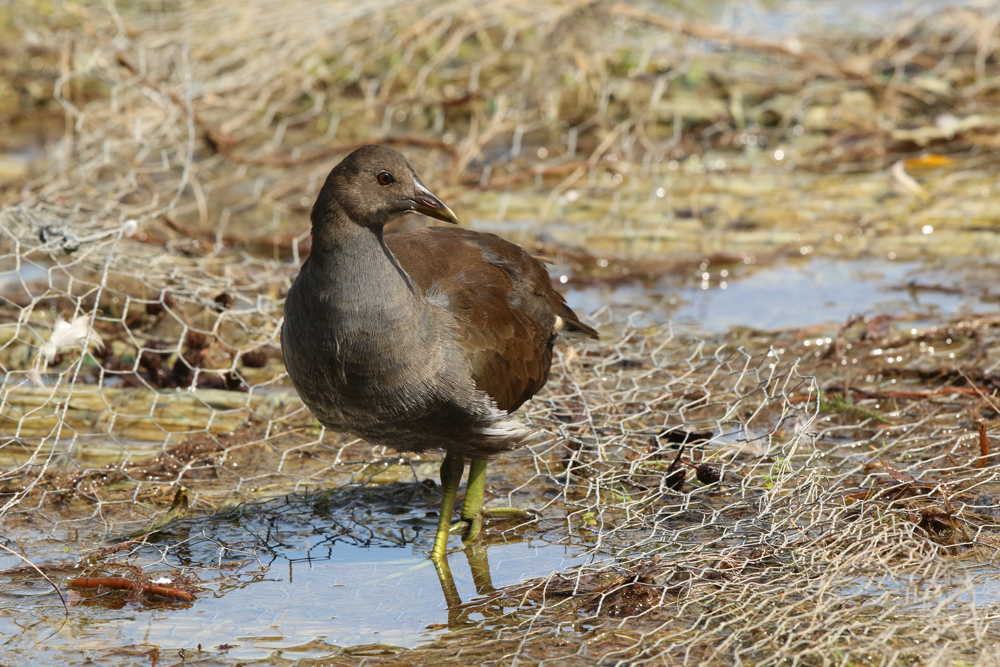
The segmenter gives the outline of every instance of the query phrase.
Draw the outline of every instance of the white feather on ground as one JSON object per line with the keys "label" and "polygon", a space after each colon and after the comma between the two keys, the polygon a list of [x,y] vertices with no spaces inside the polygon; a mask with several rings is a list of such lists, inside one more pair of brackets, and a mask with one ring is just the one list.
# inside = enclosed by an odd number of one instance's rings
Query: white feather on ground
{"label": "white feather on ground", "polygon": [[90,327],[90,316],[82,315],[67,323],[61,316],[56,322],[48,341],[41,346],[35,360],[34,368],[28,370],[27,377],[35,386],[40,387],[44,386],[41,373],[47,369],[48,364],[54,362],[57,353],[74,349],[82,349],[86,351],[91,344],[98,350],[105,348],[103,342],[99,335]]}
{"label": "white feather on ground", "polygon": [[104,345],[100,337],[90,326],[90,317],[86,315],[81,315],[69,323],[60,317],[57,321],[49,339],[39,350],[39,355],[44,357],[47,363],[51,363],[59,352],[82,348],[85,352],[91,344],[98,350],[103,349]]}

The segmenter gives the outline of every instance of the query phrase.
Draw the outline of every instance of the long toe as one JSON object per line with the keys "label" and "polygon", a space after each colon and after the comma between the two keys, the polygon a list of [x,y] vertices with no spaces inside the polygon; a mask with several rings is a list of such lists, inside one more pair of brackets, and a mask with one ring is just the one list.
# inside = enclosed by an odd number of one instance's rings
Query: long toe
{"label": "long toe", "polygon": [[481,535],[485,519],[514,520],[519,525],[536,522],[542,516],[537,510],[508,507],[483,509],[475,517],[463,519],[452,524],[449,531],[450,534],[458,534],[463,536],[463,542],[470,543],[477,541]]}
{"label": "long toe", "polygon": [[538,510],[526,508],[502,507],[504,508],[494,508],[483,510],[483,517],[490,519],[516,519],[523,523],[536,521],[542,516]]}
{"label": "long toe", "polygon": [[452,524],[449,530],[449,534],[455,535],[457,534],[465,536],[472,525],[472,521],[466,520],[460,520]]}

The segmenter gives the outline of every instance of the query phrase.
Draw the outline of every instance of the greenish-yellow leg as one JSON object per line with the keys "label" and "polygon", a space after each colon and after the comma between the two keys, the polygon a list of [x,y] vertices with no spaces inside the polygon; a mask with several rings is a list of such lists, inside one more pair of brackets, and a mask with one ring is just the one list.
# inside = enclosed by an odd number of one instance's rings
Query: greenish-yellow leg
{"label": "greenish-yellow leg", "polygon": [[462,520],[452,525],[450,531],[454,533],[464,533],[463,541],[467,543],[476,539],[481,532],[484,518],[513,518],[527,521],[536,517],[537,513],[530,510],[524,510],[512,507],[484,510],[485,477],[487,464],[487,459],[473,459],[470,463],[470,468],[467,488],[461,514]]}
{"label": "greenish-yellow leg", "polygon": [[478,536],[482,529],[485,485],[485,477],[487,461],[482,459],[473,459],[470,463],[469,473],[466,492],[461,513],[462,523],[468,524],[462,541],[472,541]]}
{"label": "greenish-yellow leg", "polygon": [[443,492],[438,525],[431,556],[436,563],[445,557],[453,512],[457,493],[464,467],[464,460],[462,456],[455,455],[448,453],[442,463],[440,474],[441,483]]}

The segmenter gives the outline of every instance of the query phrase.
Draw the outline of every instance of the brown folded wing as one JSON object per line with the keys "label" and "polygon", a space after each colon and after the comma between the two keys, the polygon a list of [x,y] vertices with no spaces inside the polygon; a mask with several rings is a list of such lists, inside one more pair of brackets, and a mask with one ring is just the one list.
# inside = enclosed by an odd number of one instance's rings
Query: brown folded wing
{"label": "brown folded wing", "polygon": [[386,244],[411,278],[433,304],[446,310],[454,319],[458,340],[470,364],[476,387],[492,396],[501,410],[513,411],[538,391],[548,380],[557,316],[570,328],[597,339],[596,332],[582,323],[555,290],[543,265],[521,248],[494,235],[474,232],[458,228],[431,227],[385,236]]}

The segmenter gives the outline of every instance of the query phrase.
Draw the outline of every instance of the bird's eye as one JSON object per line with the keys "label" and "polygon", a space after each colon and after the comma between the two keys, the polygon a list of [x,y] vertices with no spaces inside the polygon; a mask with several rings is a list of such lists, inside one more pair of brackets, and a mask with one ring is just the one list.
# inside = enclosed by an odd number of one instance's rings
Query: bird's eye
{"label": "bird's eye", "polygon": [[377,175],[377,180],[381,185],[385,186],[389,185],[393,183],[395,179],[390,173],[383,171]]}

